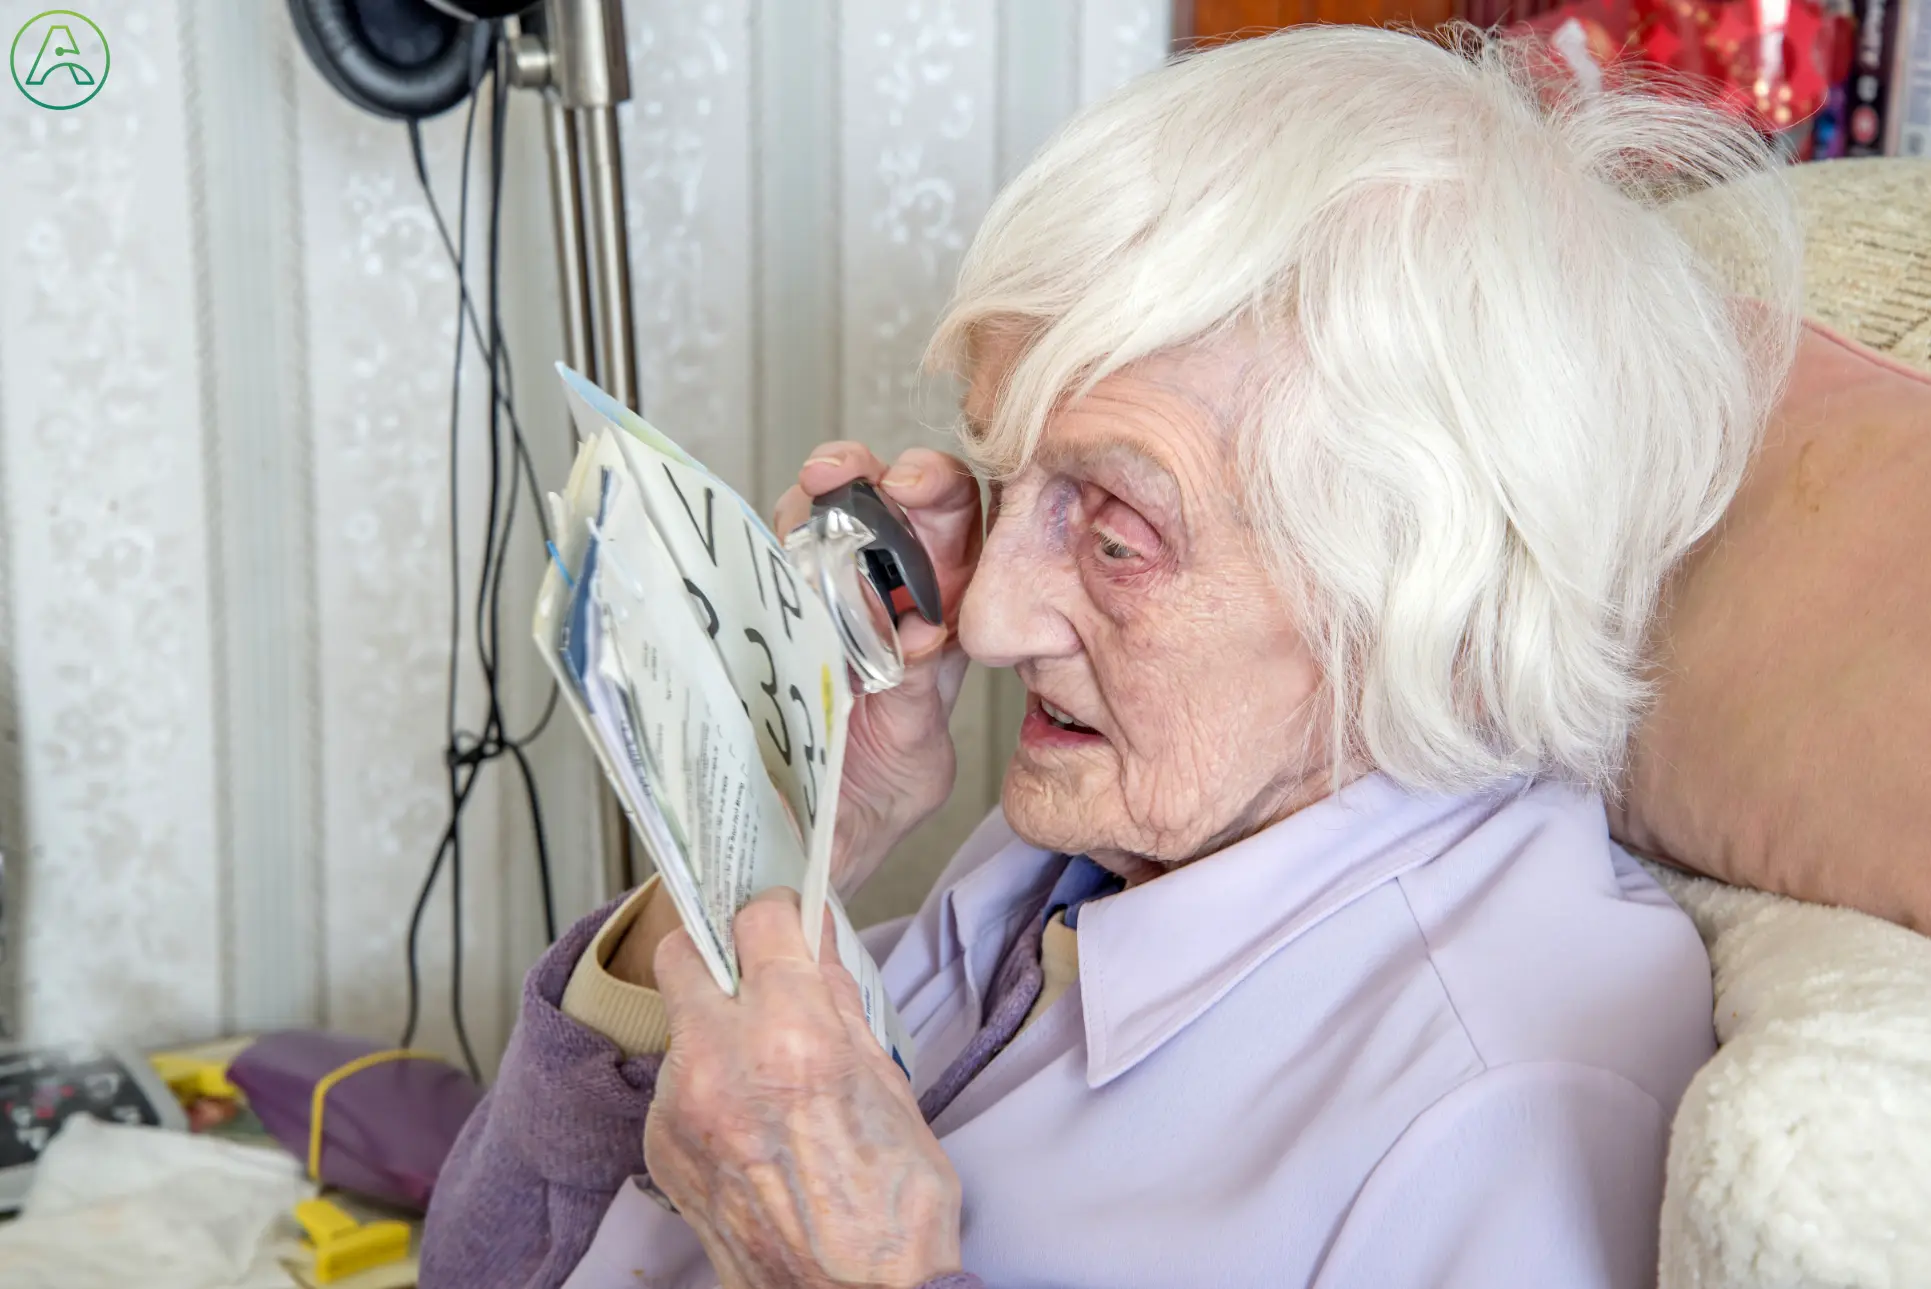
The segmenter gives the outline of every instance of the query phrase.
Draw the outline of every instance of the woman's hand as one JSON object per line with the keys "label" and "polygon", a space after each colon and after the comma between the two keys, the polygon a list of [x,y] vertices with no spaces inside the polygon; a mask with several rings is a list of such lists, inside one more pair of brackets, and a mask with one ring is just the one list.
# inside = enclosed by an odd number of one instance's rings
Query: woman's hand
{"label": "woman's hand", "polygon": [[808,519],[811,498],[860,477],[870,480],[905,509],[935,568],[944,604],[944,626],[933,626],[911,612],[900,620],[899,635],[906,662],[904,682],[892,690],[858,697],[853,712],[837,819],[832,881],[846,897],[869,877],[893,846],[948,799],[956,773],[956,757],[948,722],[968,662],[955,637],[959,606],[979,558],[983,537],[978,482],[961,460],[930,449],[910,449],[889,468],[860,443],[834,442],[816,448],[776,507],[775,528],[781,536]]}
{"label": "woman's hand", "polygon": [[921,1116],[907,1079],[871,1036],[853,979],[835,959],[816,963],[806,953],[795,892],[781,889],[760,895],[738,912],[734,925],[741,976],[736,998],[719,992],[688,935],[680,930],[663,937],[654,970],[670,1016],[670,1041],[647,1122],[644,1147],[652,1181],[691,1223],[724,1287],[913,1286],[960,1268],[960,1184],[951,1164]]}

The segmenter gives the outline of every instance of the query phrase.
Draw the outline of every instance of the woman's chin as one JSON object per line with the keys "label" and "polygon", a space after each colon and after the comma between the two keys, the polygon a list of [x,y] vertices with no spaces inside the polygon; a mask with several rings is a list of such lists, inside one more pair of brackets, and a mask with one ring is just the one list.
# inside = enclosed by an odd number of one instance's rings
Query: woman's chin
{"label": "woman's chin", "polygon": [[1029,845],[1075,855],[1107,844],[1107,830],[1096,825],[1093,815],[1104,793],[1085,789],[1084,777],[1070,767],[1039,764],[1021,754],[1009,762],[1001,792],[1001,807],[1007,821],[1017,835]]}

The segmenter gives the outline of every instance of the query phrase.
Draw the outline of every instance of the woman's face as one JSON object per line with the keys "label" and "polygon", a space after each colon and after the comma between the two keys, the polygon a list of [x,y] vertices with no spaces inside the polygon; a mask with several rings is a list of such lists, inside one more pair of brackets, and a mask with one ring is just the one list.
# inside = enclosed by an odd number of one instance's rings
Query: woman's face
{"label": "woman's face", "polygon": [[[1133,881],[1218,849],[1326,793],[1325,739],[1313,727],[1317,670],[1243,521],[1230,412],[1243,358],[1239,353],[1191,351],[1151,358],[1103,381],[1085,399],[1052,415],[1031,464],[1000,488],[980,563],[964,599],[960,630],[965,651],[986,666],[1013,666],[1028,690],[1027,711],[1003,787],[1003,809],[1016,832],[1034,845],[1091,856]],[[976,374],[964,407],[970,423],[987,416],[1004,369],[991,357]]]}

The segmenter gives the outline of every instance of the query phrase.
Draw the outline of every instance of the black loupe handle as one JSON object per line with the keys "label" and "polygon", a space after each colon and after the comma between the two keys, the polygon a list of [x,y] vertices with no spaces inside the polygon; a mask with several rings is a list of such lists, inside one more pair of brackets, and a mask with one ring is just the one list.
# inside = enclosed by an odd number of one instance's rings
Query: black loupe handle
{"label": "black loupe handle", "polygon": [[934,625],[942,623],[942,602],[936,575],[929,557],[898,506],[879,494],[870,482],[859,478],[813,499],[813,513],[834,509],[850,515],[874,534],[874,540],[862,549],[865,573],[888,606],[894,604],[893,591],[904,586],[921,618]]}

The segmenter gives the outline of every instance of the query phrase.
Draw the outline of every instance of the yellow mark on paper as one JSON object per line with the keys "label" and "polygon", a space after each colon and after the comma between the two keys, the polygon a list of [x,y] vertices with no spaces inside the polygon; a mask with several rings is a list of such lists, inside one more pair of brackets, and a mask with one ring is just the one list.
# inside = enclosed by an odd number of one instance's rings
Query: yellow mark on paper
{"label": "yellow mark on paper", "polygon": [[834,681],[829,665],[821,665],[821,685],[822,699],[825,715],[825,728],[827,741],[831,737],[834,715]]}

